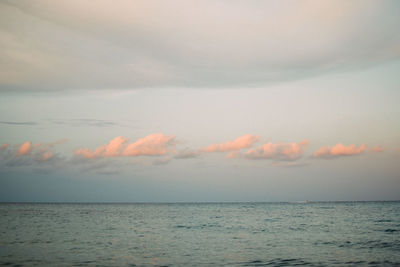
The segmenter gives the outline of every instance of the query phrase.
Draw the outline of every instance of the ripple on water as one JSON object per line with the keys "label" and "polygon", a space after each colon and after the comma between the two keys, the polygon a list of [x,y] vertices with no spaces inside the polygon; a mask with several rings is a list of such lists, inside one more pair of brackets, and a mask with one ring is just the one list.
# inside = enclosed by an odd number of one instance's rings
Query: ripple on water
{"label": "ripple on water", "polygon": [[400,230],[396,229],[385,229],[384,232],[387,233],[392,233],[397,232]]}
{"label": "ripple on water", "polygon": [[245,262],[240,263],[244,266],[296,266],[303,265],[301,266],[313,265],[312,263],[304,260],[303,259],[289,258],[288,259],[276,258],[277,259],[267,260],[269,261],[256,260]]}

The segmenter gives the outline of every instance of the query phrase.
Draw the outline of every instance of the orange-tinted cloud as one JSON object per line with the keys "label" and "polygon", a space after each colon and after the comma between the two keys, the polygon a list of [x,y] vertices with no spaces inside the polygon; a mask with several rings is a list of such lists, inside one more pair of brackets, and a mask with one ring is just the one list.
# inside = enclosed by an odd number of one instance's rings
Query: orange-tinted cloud
{"label": "orange-tinted cloud", "polygon": [[76,153],[74,154],[88,158],[103,157],[107,157],[120,156],[128,141],[128,138],[123,137],[119,136],[110,141],[109,143],[99,147],[93,151],[91,151],[87,148],[84,149],[80,148],[74,152]]}
{"label": "orange-tinted cloud", "polygon": [[228,141],[224,143],[214,144],[211,145],[203,149],[204,152],[225,152],[236,151],[244,148],[248,148],[252,146],[252,145],[260,139],[258,138],[260,137],[249,134],[247,135],[241,136],[232,141]]}
{"label": "orange-tinted cloud", "polygon": [[383,152],[384,150],[385,149],[381,146],[375,146],[372,148],[372,152]]}
{"label": "orange-tinted cloud", "polygon": [[319,158],[330,158],[342,156],[347,156],[356,155],[360,154],[364,152],[366,148],[366,144],[363,144],[359,147],[353,144],[347,146],[340,143],[332,147],[331,146],[323,147],[322,147],[315,152],[313,154],[314,157]]}
{"label": "orange-tinted cloud", "polygon": [[46,150],[39,154],[39,159],[42,161],[46,161],[50,159],[54,156],[53,152],[49,151]]}
{"label": "orange-tinted cloud", "polygon": [[128,142],[128,138],[127,138],[121,136],[114,138],[104,149],[104,153],[103,151],[104,156],[116,156],[120,155],[123,149],[127,143]]}
{"label": "orange-tinted cloud", "polygon": [[225,157],[230,159],[234,158],[238,158],[241,157],[241,153],[238,151],[233,151],[231,152]]}
{"label": "orange-tinted cloud", "polygon": [[136,156],[145,155],[149,156],[160,155],[166,155],[168,146],[173,145],[174,143],[175,136],[167,136],[160,133],[155,134],[151,134],[143,138],[139,139],[134,143],[129,144],[124,151],[123,155],[128,156]]}
{"label": "orange-tinted cloud", "polygon": [[26,142],[20,145],[16,152],[17,155],[21,156],[30,154],[33,148],[32,143],[30,141],[26,141]]}
{"label": "orange-tinted cloud", "polygon": [[8,146],[10,146],[6,143],[2,144],[0,147],[0,151],[3,150],[7,149]]}
{"label": "orange-tinted cloud", "polygon": [[169,147],[173,146],[174,142],[175,136],[167,136],[160,133],[155,133],[139,139],[136,142],[128,144],[129,139],[125,137],[120,136],[113,139],[109,143],[99,147],[92,151],[86,147],[85,149],[81,148],[75,151],[75,155],[80,156],[87,158],[107,157],[130,156],[150,156],[163,155],[167,154]]}
{"label": "orange-tinted cloud", "polygon": [[[33,160],[43,161],[47,161],[54,157],[54,153],[52,150],[55,145],[66,143],[67,139],[62,139],[55,142],[49,143],[42,143],[34,144],[30,141],[27,141],[22,144],[15,147],[14,154],[19,157],[31,156]],[[6,148],[8,145],[4,147]]]}
{"label": "orange-tinted cloud", "polygon": [[286,160],[294,160],[299,158],[303,155],[306,148],[308,144],[308,140],[305,140],[298,143],[292,142],[294,143],[270,143],[264,144],[256,148],[248,150],[244,155],[247,159],[263,159]]}

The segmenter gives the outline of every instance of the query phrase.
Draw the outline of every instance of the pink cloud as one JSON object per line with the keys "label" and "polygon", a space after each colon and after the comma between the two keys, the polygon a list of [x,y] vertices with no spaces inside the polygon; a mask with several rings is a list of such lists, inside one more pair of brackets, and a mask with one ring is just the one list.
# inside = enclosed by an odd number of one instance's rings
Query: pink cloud
{"label": "pink cloud", "polygon": [[167,153],[167,149],[169,145],[173,145],[174,143],[175,136],[167,136],[160,133],[152,134],[138,140],[134,143],[129,144],[126,148],[123,154],[126,156],[136,156],[145,155],[149,156],[160,155],[164,155]]}
{"label": "pink cloud", "polygon": [[42,143],[34,144],[30,141],[26,141],[26,142],[20,145],[17,145],[15,149],[15,155],[20,156],[30,156],[34,159],[40,161],[47,161],[54,157],[54,152],[53,154],[52,150],[55,145],[61,144],[66,142],[66,139],[62,139],[60,140],[55,142],[49,143]]}
{"label": "pink cloud", "polygon": [[231,152],[225,157],[230,159],[235,158],[240,158],[241,156],[240,152],[236,151],[233,151]]}
{"label": "pink cloud", "polygon": [[120,155],[122,151],[126,145],[128,141],[128,138],[127,138],[121,136],[114,138],[104,149],[104,156],[116,156]]}
{"label": "pink cloud", "polygon": [[109,143],[99,147],[93,151],[91,151],[87,148],[83,149],[81,148],[76,151],[75,152],[76,155],[82,156],[86,158],[105,157],[109,157],[120,156],[128,141],[128,138],[123,137],[119,136],[110,141]]}
{"label": "pink cloud", "polygon": [[6,143],[2,144],[0,147],[0,151],[3,150],[5,150],[9,145]]}
{"label": "pink cloud", "polygon": [[[19,147],[16,152],[17,155],[21,156],[30,154],[33,148],[32,143],[30,141],[26,141],[26,142],[19,146]],[[37,146],[36,144],[35,149]]]}
{"label": "pink cloud", "polygon": [[46,161],[50,159],[54,156],[53,152],[49,151],[46,150],[39,154],[39,157],[40,161]]}
{"label": "pink cloud", "polygon": [[120,136],[115,138],[109,142],[109,144],[104,145],[97,148],[93,151],[87,148],[80,148],[75,151],[75,155],[80,156],[87,158],[108,157],[131,156],[139,156],[143,155],[147,156],[164,155],[168,153],[169,147],[174,145],[174,140],[175,136],[167,136],[160,133],[154,133],[156,134],[151,134],[143,138],[137,140],[136,142],[128,144],[129,139],[125,137]]}
{"label": "pink cloud", "polygon": [[249,134],[247,135],[241,136],[232,141],[228,141],[224,143],[214,144],[211,145],[202,150],[205,152],[226,152],[239,150],[244,148],[248,148],[252,146],[252,145],[260,139],[258,138],[260,137]]}
{"label": "pink cloud", "polygon": [[343,156],[347,156],[356,155],[360,154],[364,152],[366,148],[366,144],[363,144],[359,147],[353,144],[346,146],[340,143],[332,147],[331,146],[323,147],[322,147],[315,152],[313,154],[314,157],[319,158],[329,158]]}
{"label": "pink cloud", "polygon": [[249,159],[264,159],[287,160],[294,160],[299,158],[303,155],[306,148],[308,144],[308,140],[305,140],[298,143],[292,142],[294,143],[270,143],[264,144],[256,148],[247,151],[244,156]]}
{"label": "pink cloud", "polygon": [[375,146],[372,148],[372,152],[383,152],[384,150],[385,149],[381,146]]}

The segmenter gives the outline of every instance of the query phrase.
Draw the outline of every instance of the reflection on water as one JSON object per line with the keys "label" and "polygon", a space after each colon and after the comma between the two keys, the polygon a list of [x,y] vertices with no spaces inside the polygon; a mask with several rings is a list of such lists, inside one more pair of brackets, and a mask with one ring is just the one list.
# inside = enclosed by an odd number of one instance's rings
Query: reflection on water
{"label": "reflection on water", "polygon": [[349,265],[400,265],[400,202],[333,202],[331,203],[226,203],[182,204],[0,204],[0,265],[31,265],[120,266],[174,266],[211,265],[240,266]]}

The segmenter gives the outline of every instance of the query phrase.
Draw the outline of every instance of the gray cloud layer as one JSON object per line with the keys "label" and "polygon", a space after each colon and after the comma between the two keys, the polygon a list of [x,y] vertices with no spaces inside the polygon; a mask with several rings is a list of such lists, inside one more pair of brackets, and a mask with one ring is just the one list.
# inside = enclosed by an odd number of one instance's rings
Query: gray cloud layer
{"label": "gray cloud layer", "polygon": [[29,125],[29,126],[33,125],[37,125],[37,123],[35,122],[25,122],[9,121],[0,121],[0,124],[11,125]]}
{"label": "gray cloud layer", "polygon": [[22,1],[3,1],[0,5],[0,90],[54,90],[73,89],[171,87],[207,87],[248,86],[307,77],[331,71],[340,71],[355,68],[360,68],[399,58],[400,54],[400,15],[400,3],[396,1],[256,1],[118,1],[52,1],[46,0]]}
{"label": "gray cloud layer", "polygon": [[108,120],[92,119],[50,119],[49,121],[52,123],[60,125],[67,125],[75,127],[85,126],[100,127],[108,127],[119,126],[123,125],[117,122]]}

